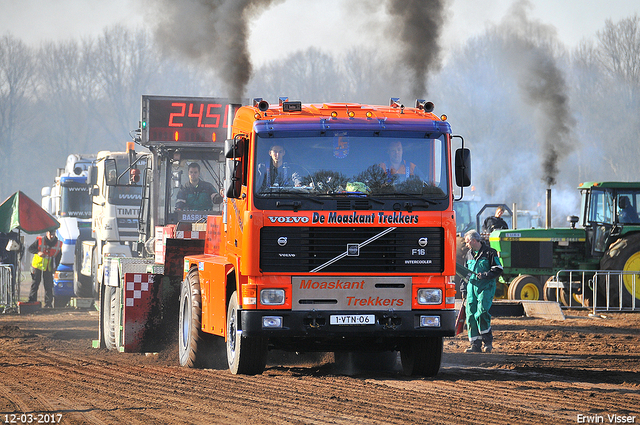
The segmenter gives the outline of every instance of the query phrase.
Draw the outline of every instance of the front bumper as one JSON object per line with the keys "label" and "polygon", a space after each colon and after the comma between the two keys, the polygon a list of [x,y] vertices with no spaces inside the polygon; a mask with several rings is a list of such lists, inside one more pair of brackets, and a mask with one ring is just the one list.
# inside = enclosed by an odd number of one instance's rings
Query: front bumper
{"label": "front bumper", "polygon": [[[320,311],[240,310],[240,331],[245,336],[259,336],[268,337],[271,345],[275,348],[318,351],[357,350],[378,347],[382,349],[395,349],[410,337],[455,337],[456,310],[371,311]],[[330,315],[354,315],[375,314],[375,323],[368,325],[330,325]],[[263,328],[263,316],[282,316],[282,328]],[[440,320],[440,327],[430,327],[420,326],[420,316],[438,316]]]}
{"label": "front bumper", "polygon": [[75,297],[74,288],[74,284],[73,280],[53,280],[53,293],[54,297]]}

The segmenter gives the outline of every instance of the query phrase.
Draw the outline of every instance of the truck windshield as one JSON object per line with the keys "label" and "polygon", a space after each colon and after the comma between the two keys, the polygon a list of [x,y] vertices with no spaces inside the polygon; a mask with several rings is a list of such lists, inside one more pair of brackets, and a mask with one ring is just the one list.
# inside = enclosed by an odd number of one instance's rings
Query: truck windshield
{"label": "truck windshield", "polygon": [[299,196],[320,197],[337,197],[346,195],[367,196],[378,198],[425,198],[442,199],[448,196],[449,189],[446,140],[444,134],[437,138],[365,136],[351,135],[347,131],[330,136],[296,137],[257,137],[255,168],[254,193],[258,198],[278,197],[288,193],[294,193]]}
{"label": "truck windshield", "polygon": [[170,158],[164,157],[160,167],[162,173],[168,173],[160,182],[161,190],[160,205],[164,204],[166,208],[161,208],[163,215],[160,219],[164,222],[168,223],[204,221],[208,215],[221,214],[222,203],[222,182],[224,178],[224,162],[219,161],[219,150],[192,150],[182,149]]}
{"label": "truck windshield", "polygon": [[89,192],[90,187],[87,183],[83,183],[71,181],[67,182],[62,181],[61,184],[61,209],[60,213],[61,217],[73,217],[83,219],[90,218],[92,213],[92,204]]}
{"label": "truck windshield", "polygon": [[[144,173],[140,173],[140,180],[134,183],[130,182],[130,172],[129,159],[125,156],[116,158],[115,162],[116,166],[113,171],[118,177],[116,186],[108,186],[108,198],[110,204],[117,205],[140,206],[142,201],[144,180]],[[146,166],[146,158],[140,158],[134,166],[139,170],[143,170]]]}

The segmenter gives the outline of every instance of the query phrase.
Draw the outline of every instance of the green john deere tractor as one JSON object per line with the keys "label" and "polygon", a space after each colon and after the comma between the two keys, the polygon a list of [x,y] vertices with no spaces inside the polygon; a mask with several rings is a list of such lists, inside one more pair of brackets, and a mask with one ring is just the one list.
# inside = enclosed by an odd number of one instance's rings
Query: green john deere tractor
{"label": "green john deere tractor", "polygon": [[[597,306],[607,302],[622,306],[640,305],[640,183],[622,182],[587,182],[579,185],[582,197],[580,216],[569,216],[570,228],[513,229],[493,231],[490,235],[490,246],[499,252],[504,268],[503,278],[508,284],[508,299],[554,299],[557,290],[563,304],[568,305],[570,297],[585,305],[590,305],[597,295]],[[557,272],[565,270],[584,271],[583,275],[591,276],[586,286],[570,279],[564,284],[555,279]],[[622,271],[622,284],[604,284],[605,274],[596,274],[595,270]],[[594,295],[594,279],[597,283],[597,293]]]}

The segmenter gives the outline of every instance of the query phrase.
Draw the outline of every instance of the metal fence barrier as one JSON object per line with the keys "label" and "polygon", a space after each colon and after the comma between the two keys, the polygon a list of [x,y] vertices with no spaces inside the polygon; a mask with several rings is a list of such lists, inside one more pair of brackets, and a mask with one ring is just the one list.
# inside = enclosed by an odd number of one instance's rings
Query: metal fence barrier
{"label": "metal fence barrier", "polygon": [[[639,297],[640,283],[640,273],[635,271],[599,270],[560,270],[556,274],[554,279],[547,282],[546,288],[555,289],[556,300],[565,308],[577,308],[592,309],[594,315],[598,311],[627,311],[640,312],[640,301]],[[589,294],[594,293],[586,304],[584,294]]]}
{"label": "metal fence barrier", "polygon": [[14,266],[9,264],[0,264],[0,307],[4,312],[17,307],[17,303],[19,295],[16,292],[15,275]]}

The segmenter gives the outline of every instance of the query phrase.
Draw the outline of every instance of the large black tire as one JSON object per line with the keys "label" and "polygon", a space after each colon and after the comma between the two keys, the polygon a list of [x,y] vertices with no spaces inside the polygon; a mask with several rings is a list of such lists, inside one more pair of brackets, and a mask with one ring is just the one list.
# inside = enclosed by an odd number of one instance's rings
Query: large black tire
{"label": "large black tire", "polygon": [[80,272],[82,265],[82,241],[77,239],[75,250],[74,264],[73,268],[74,272],[74,293],[76,297],[83,298],[94,298],[94,289],[92,276],[86,276],[81,273]]}
{"label": "large black tire", "polygon": [[238,330],[239,317],[238,310],[239,308],[237,292],[234,292],[231,297],[227,312],[226,342],[227,350],[227,360],[230,371],[234,374],[243,374],[250,375],[261,374],[266,366],[267,354],[267,339],[259,336],[248,337],[243,335]]}
{"label": "large black tire", "polygon": [[181,366],[196,368],[221,368],[226,367],[225,347],[223,338],[202,331],[202,311],[201,292],[198,269],[194,267],[189,270],[187,277],[181,284],[180,294],[178,340],[179,356],[179,362]]}
{"label": "large black tire", "polygon": [[403,345],[400,350],[403,373],[408,376],[413,376],[418,375],[430,377],[437,375],[440,367],[443,349],[443,337],[416,337],[414,338],[409,338]]}
{"label": "large black tire", "polygon": [[383,351],[381,352],[334,352],[334,359],[336,367],[342,370],[353,371],[364,371],[368,370],[381,371],[386,371],[395,369],[397,365],[397,351]]}
{"label": "large black tire", "polygon": [[537,277],[530,275],[521,275],[514,278],[509,285],[508,292],[508,299],[513,300],[540,300],[543,292],[541,281]]}
{"label": "large black tire", "polygon": [[555,276],[550,276],[545,282],[543,289],[543,296],[545,301],[553,301],[557,302],[559,297],[558,296],[558,292],[562,291],[561,290],[557,290],[557,288],[550,288],[549,286],[550,282],[555,281]]}
{"label": "large black tire", "polygon": [[118,325],[119,303],[119,288],[110,286],[104,286],[103,296],[101,306],[102,310],[101,314],[102,320],[102,332],[103,344],[108,350],[112,350],[116,348],[116,332]]}
{"label": "large black tire", "polygon": [[99,298],[101,284],[98,279],[98,270],[99,260],[97,254],[97,247],[93,247],[91,257],[92,262],[91,271],[91,279],[93,284],[94,296],[95,300]]}
{"label": "large black tire", "polygon": [[53,308],[56,309],[63,308],[67,306],[70,300],[70,296],[55,296],[53,300]]}
{"label": "large black tire", "polygon": [[[619,270],[627,272],[636,271],[640,271],[640,234],[634,234],[619,239],[610,245],[600,262],[600,268],[603,270]],[[633,298],[635,298],[635,306],[640,305],[640,274],[635,274],[635,293],[633,286],[634,275],[629,274],[623,277],[622,294],[620,294],[619,287],[617,279],[611,279],[615,280],[615,284],[610,284],[609,293],[611,308],[620,305],[620,297],[622,297],[622,303],[623,307],[628,307],[632,305]],[[606,288],[604,277],[598,281],[598,291],[606,300]]]}

